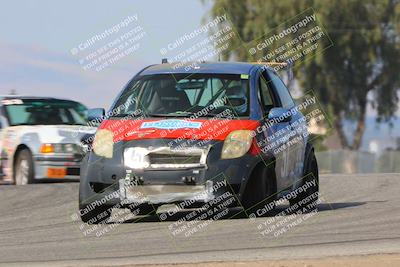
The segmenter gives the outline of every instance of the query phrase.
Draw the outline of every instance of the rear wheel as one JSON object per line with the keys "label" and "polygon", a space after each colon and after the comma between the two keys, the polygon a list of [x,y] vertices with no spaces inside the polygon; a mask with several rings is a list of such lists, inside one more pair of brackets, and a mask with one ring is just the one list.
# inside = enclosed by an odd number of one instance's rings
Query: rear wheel
{"label": "rear wheel", "polygon": [[16,185],[24,185],[34,183],[34,168],[32,156],[31,152],[27,149],[24,149],[19,152],[18,152],[16,160],[14,167],[14,180]]}
{"label": "rear wheel", "polygon": [[247,213],[257,213],[254,215],[258,216],[269,215],[274,211],[275,207],[275,200],[274,195],[275,191],[274,186],[274,180],[275,178],[274,171],[270,169],[265,166],[260,166],[255,170],[247,184],[245,192],[243,196],[243,207],[246,209]]}
{"label": "rear wheel", "polygon": [[307,211],[316,210],[318,202],[319,194],[319,179],[318,166],[314,151],[310,149],[305,159],[303,182],[301,186],[307,190],[298,190],[299,192],[296,197],[289,200],[291,206],[297,206],[298,210]]}

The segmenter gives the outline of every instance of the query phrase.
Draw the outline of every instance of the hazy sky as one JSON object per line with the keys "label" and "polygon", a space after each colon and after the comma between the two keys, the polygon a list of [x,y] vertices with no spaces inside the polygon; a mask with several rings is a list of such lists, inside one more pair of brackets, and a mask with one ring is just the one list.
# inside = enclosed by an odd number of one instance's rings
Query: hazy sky
{"label": "hazy sky", "polygon": [[[35,0],[14,0],[2,2],[0,13],[0,94],[8,94],[12,89],[21,94],[40,96],[49,96],[73,99],[81,102],[89,107],[101,107],[108,108],[118,93],[129,80],[141,69],[151,64],[159,63],[164,56],[159,50],[182,37],[195,31],[203,26],[202,22],[211,21],[207,18],[212,2],[205,0],[170,0],[166,1],[156,0],[83,1],[73,0],[67,1]],[[144,33],[144,37],[137,41],[140,47],[101,71],[90,69],[85,70],[79,62],[82,58],[130,30],[140,27],[140,33]],[[111,34],[83,52],[73,56],[71,50],[83,44],[95,36],[110,30],[116,25],[133,17],[137,19],[121,29],[118,33]],[[203,33],[186,43],[190,46],[200,41],[206,37],[208,33]],[[179,48],[165,56],[169,57],[175,55],[183,49]],[[368,115],[375,115],[373,111],[369,108]],[[400,116],[400,109],[396,114]]]}
{"label": "hazy sky", "polygon": [[[90,107],[104,107],[108,108],[113,99],[123,86],[134,74],[147,65],[160,62],[162,57],[160,49],[186,33],[193,31],[201,26],[201,21],[209,9],[211,3],[198,0],[138,1],[80,1],[76,0],[64,1],[52,1],[48,0],[34,1],[15,0],[3,2],[0,11],[0,94],[8,94],[13,88],[20,94],[62,97],[80,101]],[[140,26],[145,35],[139,42],[141,47],[103,70],[98,72],[92,69],[86,70],[79,64],[80,54],[73,56],[71,50],[97,34],[100,34],[118,24],[127,18],[137,16],[137,21],[129,24],[126,29]],[[106,43],[123,31],[101,40]]]}

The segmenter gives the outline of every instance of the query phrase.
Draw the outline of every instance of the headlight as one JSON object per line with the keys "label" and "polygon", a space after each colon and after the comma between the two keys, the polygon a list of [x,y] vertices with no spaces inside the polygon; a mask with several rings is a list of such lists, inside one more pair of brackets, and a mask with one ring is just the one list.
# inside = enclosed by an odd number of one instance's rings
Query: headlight
{"label": "headlight", "polygon": [[224,159],[230,159],[240,157],[247,153],[251,146],[252,142],[253,134],[252,136],[252,131],[248,130],[238,130],[230,133],[226,138],[222,149],[221,158]]}
{"label": "headlight", "polygon": [[112,158],[113,156],[113,134],[111,131],[102,129],[104,130],[98,130],[96,133],[93,143],[93,150],[96,155],[108,158]]}
{"label": "headlight", "polygon": [[63,153],[76,154],[81,153],[81,150],[79,149],[79,145],[75,144],[71,144],[53,143],[44,143],[46,144],[42,144],[40,148],[40,153],[48,154],[49,153]]}

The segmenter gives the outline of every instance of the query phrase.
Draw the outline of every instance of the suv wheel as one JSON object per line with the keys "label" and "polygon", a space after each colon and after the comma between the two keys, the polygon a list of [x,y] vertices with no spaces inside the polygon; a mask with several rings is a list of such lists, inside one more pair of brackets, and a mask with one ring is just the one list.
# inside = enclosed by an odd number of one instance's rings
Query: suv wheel
{"label": "suv wheel", "polygon": [[33,161],[31,153],[28,149],[22,149],[17,155],[16,164],[15,162],[14,169],[14,180],[16,185],[23,185],[30,184],[34,182],[34,174]]}

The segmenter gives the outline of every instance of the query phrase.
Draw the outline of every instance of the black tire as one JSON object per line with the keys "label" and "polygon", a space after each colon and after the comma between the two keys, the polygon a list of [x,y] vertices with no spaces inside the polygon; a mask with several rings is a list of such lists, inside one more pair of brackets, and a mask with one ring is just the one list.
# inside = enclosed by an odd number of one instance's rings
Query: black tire
{"label": "black tire", "polygon": [[31,184],[35,182],[34,175],[34,167],[32,155],[29,149],[23,149],[18,152],[14,166],[13,172],[14,182],[16,185],[20,185]]}
{"label": "black tire", "polygon": [[267,206],[270,207],[268,210],[263,212],[263,214],[255,214],[256,216],[271,215],[275,209],[275,198],[274,194],[275,192],[274,181],[275,177],[274,170],[269,169],[265,166],[259,166],[252,174],[247,184],[242,200],[243,207],[248,214],[256,213],[259,209]]}
{"label": "black tire", "polygon": [[80,209],[80,215],[82,222],[90,224],[97,224],[104,223],[110,218],[111,214],[111,210],[112,208],[108,206],[103,206],[92,208],[89,207],[91,206],[81,206]]}
{"label": "black tire", "polygon": [[289,199],[290,204],[292,207],[296,206],[297,210],[301,210],[303,212],[309,212],[307,211],[317,210],[317,206],[319,197],[319,179],[318,166],[316,158],[313,149],[309,148],[307,152],[308,152],[305,158],[305,161],[303,177],[303,182],[301,186],[305,185],[307,183],[312,184],[316,184],[307,188],[307,190],[299,192],[295,198]]}

